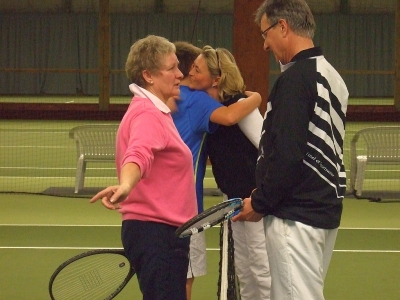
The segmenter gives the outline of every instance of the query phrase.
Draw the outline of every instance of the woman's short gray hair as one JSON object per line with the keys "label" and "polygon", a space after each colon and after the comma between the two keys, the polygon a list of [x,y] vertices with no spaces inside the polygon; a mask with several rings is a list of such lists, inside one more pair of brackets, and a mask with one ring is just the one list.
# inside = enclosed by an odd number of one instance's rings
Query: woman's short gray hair
{"label": "woman's short gray hair", "polygon": [[312,39],[316,28],[316,24],[312,13],[308,5],[305,0],[267,0],[257,9],[255,16],[255,20],[256,24],[260,25],[262,17],[265,14],[269,21],[271,25],[277,22],[281,19],[285,19],[291,28],[297,35],[310,38]]}
{"label": "woman's short gray hair", "polygon": [[175,45],[163,37],[152,35],[150,35],[145,38],[138,40],[131,46],[125,66],[125,69],[127,76],[131,82],[143,87],[146,83],[142,74],[145,69],[151,73],[157,73],[160,69],[161,60],[167,55],[176,51]]}

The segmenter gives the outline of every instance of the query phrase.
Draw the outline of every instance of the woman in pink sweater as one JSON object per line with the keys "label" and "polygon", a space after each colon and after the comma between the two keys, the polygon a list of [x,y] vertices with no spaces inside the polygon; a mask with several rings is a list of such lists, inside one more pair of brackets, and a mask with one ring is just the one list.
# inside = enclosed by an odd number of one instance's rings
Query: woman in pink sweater
{"label": "woman in pink sweater", "polygon": [[169,98],[180,96],[179,84],[183,75],[179,70],[174,45],[164,38],[156,36],[149,36],[134,43],[130,50],[125,67],[128,77],[132,83],[129,87],[134,96],[122,120],[118,131],[116,145],[116,166],[120,185],[107,187],[91,199],[92,203],[102,198],[102,204],[109,209],[118,209],[122,216],[122,241],[126,254],[136,271],[141,291],[145,300],[169,299],[172,295],[175,300],[186,299],[185,287],[188,264],[189,239],[178,239],[174,234],[177,227],[181,225],[197,213],[197,208],[193,173],[192,154],[182,140],[172,120],[169,109],[165,103]]}

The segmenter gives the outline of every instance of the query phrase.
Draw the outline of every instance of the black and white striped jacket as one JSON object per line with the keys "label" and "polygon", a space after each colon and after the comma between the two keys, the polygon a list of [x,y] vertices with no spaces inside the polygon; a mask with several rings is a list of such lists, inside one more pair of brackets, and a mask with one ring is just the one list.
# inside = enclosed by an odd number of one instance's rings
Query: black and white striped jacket
{"label": "black and white striped jacket", "polygon": [[261,137],[256,173],[257,188],[252,194],[252,206],[255,211],[280,218],[298,221],[311,226],[327,229],[337,228],[340,223],[342,204],[346,187],[346,176],[343,161],[343,146],[345,131],[345,118],[348,100],[348,90],[342,78],[323,56],[320,47],[316,47],[299,52],[292,60],[290,65],[280,76],[274,85],[270,94]]}

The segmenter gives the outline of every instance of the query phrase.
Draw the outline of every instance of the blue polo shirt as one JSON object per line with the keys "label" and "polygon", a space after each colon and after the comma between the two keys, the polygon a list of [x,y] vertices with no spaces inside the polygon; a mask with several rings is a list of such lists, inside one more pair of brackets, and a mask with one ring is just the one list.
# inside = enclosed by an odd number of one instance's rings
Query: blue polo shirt
{"label": "blue polo shirt", "polygon": [[206,92],[202,91],[193,90],[186,86],[180,85],[180,100],[177,100],[177,106],[178,110],[172,114],[175,125],[181,137],[192,152],[196,186],[196,192],[198,207],[198,212],[200,213],[204,210],[203,205],[203,181],[205,173],[207,158],[205,143],[206,143],[207,133],[214,133],[218,127],[218,124],[210,122],[210,116],[214,110],[222,106],[222,104],[209,96]]}

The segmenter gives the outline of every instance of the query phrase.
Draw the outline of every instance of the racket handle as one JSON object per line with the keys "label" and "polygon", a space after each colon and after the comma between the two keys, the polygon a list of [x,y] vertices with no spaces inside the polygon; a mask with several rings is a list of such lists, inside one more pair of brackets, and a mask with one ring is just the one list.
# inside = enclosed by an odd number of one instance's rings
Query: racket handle
{"label": "racket handle", "polygon": [[239,214],[241,210],[239,209],[235,211],[234,211],[232,215],[229,217],[231,218]]}
{"label": "racket handle", "polygon": [[235,210],[233,210],[230,212],[225,216],[225,220],[229,220],[233,217],[240,213],[241,210],[239,209]]}

